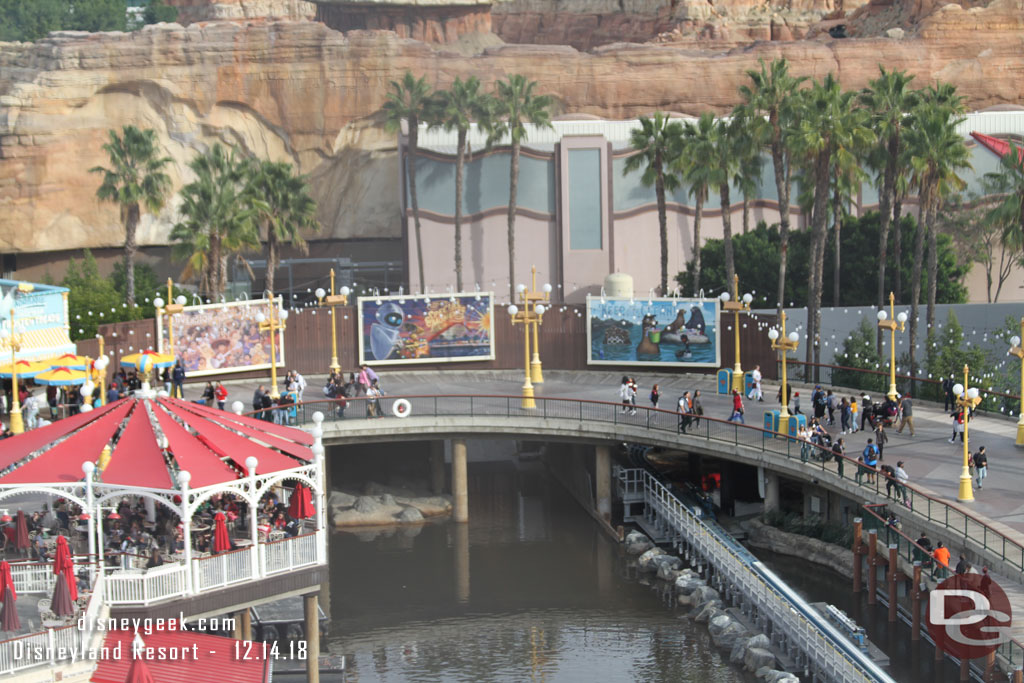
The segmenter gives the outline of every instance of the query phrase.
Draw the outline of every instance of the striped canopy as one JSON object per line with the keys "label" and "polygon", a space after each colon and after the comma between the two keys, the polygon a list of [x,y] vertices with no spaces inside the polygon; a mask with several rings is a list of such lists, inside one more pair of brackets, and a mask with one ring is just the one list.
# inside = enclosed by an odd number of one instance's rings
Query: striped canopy
{"label": "striped canopy", "polygon": [[40,362],[48,363],[53,368],[61,367],[78,370],[88,370],[92,361],[89,357],[76,355],[77,354],[67,353],[54,358],[44,359]]}
{"label": "striped canopy", "polygon": [[65,367],[55,367],[37,375],[33,378],[35,382],[39,384],[61,386],[82,385],[86,383],[89,379],[87,371]]}
{"label": "striped canopy", "polygon": [[35,361],[19,360],[12,366],[11,362],[0,366],[0,377],[7,378],[12,378],[15,368],[19,377],[31,378],[47,370],[52,366],[48,363]]}
{"label": "striped canopy", "polygon": [[175,358],[171,355],[159,353],[152,350],[148,350],[143,352],[123,356],[120,361],[120,365],[124,367],[134,367],[140,372],[148,372],[154,368],[165,368],[174,366],[175,362]]}

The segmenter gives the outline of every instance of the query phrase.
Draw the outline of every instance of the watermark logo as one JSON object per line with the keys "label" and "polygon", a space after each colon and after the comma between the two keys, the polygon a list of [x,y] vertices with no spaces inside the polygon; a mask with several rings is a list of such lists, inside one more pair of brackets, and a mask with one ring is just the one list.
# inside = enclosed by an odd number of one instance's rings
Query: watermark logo
{"label": "watermark logo", "polygon": [[942,582],[930,593],[926,618],[929,633],[939,649],[948,654],[959,659],[984,658],[1010,639],[1010,627],[1012,622],[1010,601],[1004,592],[987,572],[982,574],[972,573],[950,577]]}

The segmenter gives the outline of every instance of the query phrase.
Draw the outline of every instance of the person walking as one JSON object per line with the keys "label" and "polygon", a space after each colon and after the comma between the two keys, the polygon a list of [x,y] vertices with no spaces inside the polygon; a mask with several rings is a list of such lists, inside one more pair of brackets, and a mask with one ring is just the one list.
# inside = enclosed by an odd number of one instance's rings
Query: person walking
{"label": "person walking", "polygon": [[695,428],[699,426],[701,418],[704,414],[704,411],[701,400],[701,391],[698,389],[694,391],[693,398],[691,403],[692,411],[694,415],[693,421],[693,425]]}
{"label": "person walking", "polygon": [[684,434],[692,421],[692,403],[689,391],[685,391],[683,395],[678,398],[677,407],[679,414],[679,420],[678,425],[679,433]]}
{"label": "person walking", "polygon": [[292,370],[293,380],[297,386],[297,390],[296,394],[297,402],[302,403],[304,392],[307,386],[307,382],[304,377],[296,370]]}
{"label": "person walking", "polygon": [[820,385],[816,385],[811,398],[814,417],[820,420],[824,418],[827,404],[825,397],[826,396]]}
{"label": "person walking", "polygon": [[729,421],[733,421],[745,424],[744,417],[744,408],[741,395],[735,389],[733,392],[733,405],[732,412],[728,420]]}
{"label": "person walking", "polygon": [[978,490],[983,488],[983,481],[987,476],[987,456],[985,447],[981,446],[976,454],[973,455],[973,460]]}
{"label": "person walking", "polygon": [[868,484],[873,484],[875,481],[875,474],[878,462],[879,454],[877,446],[873,443],[873,439],[868,438],[866,446],[862,454],[866,471]]}
{"label": "person walking", "polygon": [[955,385],[955,381],[952,375],[948,378],[943,379],[942,384],[945,399],[944,404],[944,411],[948,411],[956,407],[955,396],[953,392],[953,388]]}
{"label": "person walking", "polygon": [[172,392],[173,382],[170,368],[163,368],[160,376],[164,389],[168,396],[173,396]]}
{"label": "person walking", "polygon": [[658,403],[660,399],[660,392],[658,384],[654,384],[649,397],[652,405],[656,410],[658,407]]}
{"label": "person walking", "polygon": [[828,422],[829,426],[834,426],[835,419],[834,416],[835,411],[838,406],[836,397],[831,390],[828,390],[825,398],[828,417]]}
{"label": "person walking", "polygon": [[906,485],[909,480],[909,476],[904,468],[904,461],[897,461],[895,472],[895,476],[897,483],[896,488],[897,498],[902,499],[903,503],[908,507],[910,507],[910,503],[908,498]]}
{"label": "person walking", "polygon": [[[260,384],[254,392],[251,405],[254,412],[257,411],[261,411],[263,406],[262,398],[265,392],[265,386]],[[255,416],[258,419],[263,419],[262,413]]]}
{"label": "person walking", "polygon": [[921,561],[923,567],[927,568],[932,566],[932,558],[933,548],[931,540],[923,530],[915,542],[916,546],[913,550],[913,559],[916,561]]}
{"label": "person walking", "polygon": [[625,414],[631,408],[630,399],[630,380],[628,376],[623,376],[621,380],[619,391],[619,395],[622,406],[621,413]]}
{"label": "person walking", "polygon": [[[790,406],[791,414],[794,415],[802,415],[801,407],[800,402],[800,396],[799,392],[793,392],[793,400]],[[789,386],[787,383],[787,389]]]}
{"label": "person walking", "polygon": [[901,434],[904,426],[908,427],[912,438],[915,434],[913,419],[913,405],[911,396],[908,394],[902,398],[900,405],[901,417],[896,433]]}
{"label": "person walking", "polygon": [[173,385],[172,390],[172,396],[178,398],[183,398],[183,384],[186,374],[180,360],[176,360],[172,375],[172,381]]}
{"label": "person walking", "polygon": [[[786,383],[786,402],[789,406],[792,402],[792,384]],[[782,389],[781,384],[778,393],[776,399],[778,403],[782,404]],[[795,411],[791,414],[797,414]]]}
{"label": "person walking", "polygon": [[948,574],[950,557],[950,553],[949,549],[945,547],[942,541],[939,541],[933,553],[933,557],[936,563],[936,577],[942,579],[946,578]]}
{"label": "person walking", "polygon": [[844,435],[851,431],[851,422],[852,416],[850,404],[845,397],[841,399],[839,406],[841,425],[841,433]]}
{"label": "person walking", "polygon": [[810,432],[806,425],[802,423],[797,430],[797,438],[800,444],[800,458],[802,462],[807,463],[809,459],[809,455],[811,450]]}
{"label": "person walking", "polygon": [[629,388],[630,415],[637,415],[636,402],[636,398],[638,391],[638,385],[635,379],[631,377],[628,384]]}
{"label": "person walking", "polygon": [[762,376],[759,365],[755,365],[755,367],[751,372],[751,389],[748,395],[748,399],[754,400],[755,399],[760,402],[763,401],[762,384]]}
{"label": "person walking", "polygon": [[958,561],[955,568],[955,574],[961,576],[967,573],[969,569],[970,565],[967,561],[965,554],[961,553],[959,556]]}
{"label": "person walking", "polygon": [[228,395],[228,391],[219,380],[214,387],[214,395],[220,410],[225,410],[226,400]]}
{"label": "person walking", "polygon": [[951,438],[947,441],[950,443],[954,443],[958,433],[962,444],[964,438],[964,434],[966,414],[963,409],[960,409],[950,415],[953,419],[953,430]]}
{"label": "person walking", "polygon": [[874,431],[875,435],[875,443],[878,450],[879,460],[884,460],[884,446],[888,441],[889,439],[885,430],[884,422],[880,420],[875,425]]}
{"label": "person walking", "polygon": [[855,396],[851,396],[849,400],[851,417],[851,426],[850,433],[857,432],[858,428],[859,407]]}
{"label": "person walking", "polygon": [[844,439],[838,438],[833,444],[831,451],[834,459],[837,464],[837,471],[838,475],[842,480],[844,466],[845,446]]}
{"label": "person walking", "polygon": [[861,414],[859,428],[862,432],[865,430],[865,422],[872,426],[874,425],[873,412],[874,414],[874,406],[869,396],[865,395],[862,397]]}

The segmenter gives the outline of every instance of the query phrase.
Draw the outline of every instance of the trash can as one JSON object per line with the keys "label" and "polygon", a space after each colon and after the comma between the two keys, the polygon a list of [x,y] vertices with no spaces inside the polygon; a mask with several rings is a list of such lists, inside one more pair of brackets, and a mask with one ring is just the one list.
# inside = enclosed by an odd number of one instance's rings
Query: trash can
{"label": "trash can", "polygon": [[731,393],[732,377],[733,372],[732,369],[720,369],[717,374],[717,393],[720,394],[727,395]]}

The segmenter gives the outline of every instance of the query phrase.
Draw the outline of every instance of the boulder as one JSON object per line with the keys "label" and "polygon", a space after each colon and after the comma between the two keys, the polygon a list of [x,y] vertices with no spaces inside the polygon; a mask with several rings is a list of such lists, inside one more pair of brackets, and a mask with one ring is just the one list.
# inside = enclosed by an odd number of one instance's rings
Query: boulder
{"label": "boulder", "polygon": [[386,493],[378,496],[379,503],[383,506],[388,506],[388,507],[397,505],[395,498],[391,493]]}
{"label": "boulder", "polygon": [[400,511],[396,517],[400,522],[409,523],[423,522],[424,518],[420,511],[416,507],[406,506]]}
{"label": "boulder", "polygon": [[673,567],[671,563],[660,563],[658,567],[657,578],[670,582],[675,582],[679,575],[679,569]]}
{"label": "boulder", "polygon": [[734,623],[734,619],[728,614],[721,614],[709,619],[708,626],[709,633],[713,636],[721,632],[731,624]]}
{"label": "boulder", "polygon": [[766,668],[755,674],[767,683],[799,683],[800,678],[789,672],[780,670]]}
{"label": "boulder", "polygon": [[705,586],[699,586],[694,592],[692,598],[693,603],[697,605],[701,605],[710,601],[715,600],[720,601],[721,596],[718,591],[708,586],[704,585]]}
{"label": "boulder", "polygon": [[678,595],[685,596],[689,596],[697,590],[701,586],[705,585],[702,579],[690,573],[685,573],[689,570],[684,570],[676,578],[674,584],[675,589]]}
{"label": "boulder", "polygon": [[[729,623],[716,634],[712,632],[712,639],[716,647],[727,650],[731,650],[737,641],[748,636],[748,631],[742,624],[735,620],[730,619]],[[721,616],[715,618],[720,620]]]}
{"label": "boulder", "polygon": [[329,510],[333,510],[336,508],[345,508],[353,506],[357,497],[348,493],[340,491],[331,491],[327,504]]}
{"label": "boulder", "polygon": [[644,533],[634,530],[627,535],[624,541],[625,552],[630,555],[639,555],[654,547],[654,544]]}
{"label": "boulder", "polygon": [[653,573],[657,571],[658,566],[655,562],[654,558],[664,555],[664,551],[656,547],[646,551],[640,555],[637,561],[637,564],[640,571]]}
{"label": "boulder", "polygon": [[722,610],[723,606],[720,600],[713,600],[699,605],[688,615],[699,623],[706,623],[714,616]]}
{"label": "boulder", "polygon": [[743,659],[744,666],[749,672],[754,672],[763,667],[774,668],[776,661],[775,655],[769,650],[758,647],[750,647],[748,643]]}
{"label": "boulder", "polygon": [[771,642],[767,635],[760,633],[755,635],[746,643],[746,647],[751,648],[769,649],[771,646]]}
{"label": "boulder", "polygon": [[750,637],[745,637],[741,636],[736,638],[731,648],[729,659],[730,663],[738,665],[742,664],[747,645],[751,639]]}
{"label": "boulder", "polygon": [[363,514],[367,514],[379,512],[382,507],[381,502],[376,498],[369,496],[359,496],[356,500],[352,507],[358,512]]}

